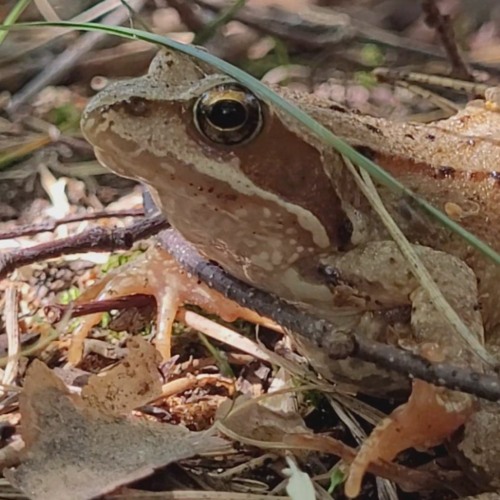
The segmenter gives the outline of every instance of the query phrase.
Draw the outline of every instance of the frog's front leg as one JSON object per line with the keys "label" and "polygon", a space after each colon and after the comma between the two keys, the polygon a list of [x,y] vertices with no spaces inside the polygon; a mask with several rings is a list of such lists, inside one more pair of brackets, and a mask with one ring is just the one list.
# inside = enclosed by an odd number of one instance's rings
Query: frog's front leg
{"label": "frog's front leg", "polygon": [[[328,264],[334,267],[336,274],[342,281],[368,298],[368,307],[379,309],[411,304],[411,330],[413,337],[399,343],[432,361],[447,361],[453,364],[480,369],[479,361],[470,353],[447,320],[437,311],[425,289],[418,283],[395,243],[382,241],[369,244],[328,260]],[[345,493],[352,498],[358,494],[363,476],[369,463],[381,459],[391,461],[401,451],[410,447],[420,447],[427,448],[438,444],[448,437],[466,421],[473,409],[473,400],[470,396],[434,386],[418,380],[413,383],[411,395],[408,402],[398,408],[378,425],[363,445],[351,466]],[[483,341],[483,324],[478,305],[477,280],[472,270],[462,261],[450,255],[427,247],[415,246],[418,255],[431,274],[446,299],[477,338]]]}
{"label": "frog's front leg", "polygon": [[[171,355],[171,331],[178,309],[185,304],[196,305],[208,312],[216,314],[230,323],[238,318],[272,327],[272,322],[245,308],[239,306],[202,283],[184,270],[166,250],[157,244],[129,263],[114,270],[88,289],[78,298],[77,303],[86,303],[92,300],[103,300],[137,294],[151,295],[156,299],[157,313],[155,345],[164,359],[169,359]],[[69,364],[77,365],[82,357],[84,341],[92,328],[101,320],[103,313],[96,313],[83,317],[73,333],[68,355]]]}

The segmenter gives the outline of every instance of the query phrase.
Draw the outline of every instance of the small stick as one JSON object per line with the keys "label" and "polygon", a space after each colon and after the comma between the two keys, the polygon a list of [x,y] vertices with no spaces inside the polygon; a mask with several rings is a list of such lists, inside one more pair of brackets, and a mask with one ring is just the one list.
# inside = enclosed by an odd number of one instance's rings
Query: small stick
{"label": "small stick", "polygon": [[484,374],[445,363],[433,363],[424,358],[398,348],[368,339],[358,334],[349,335],[341,333],[333,333],[336,327],[327,321],[316,318],[302,311],[272,295],[252,287],[232,277],[215,264],[205,261],[179,234],[172,230],[160,232],[159,238],[161,243],[175,258],[179,263],[209,286],[235,302],[273,320],[285,328],[314,342],[328,353],[331,359],[343,359],[347,357],[353,357],[376,363],[380,366],[408,376],[426,381],[435,385],[472,394],[493,401],[500,401],[500,379],[497,375]]}
{"label": "small stick", "polygon": [[81,234],[26,248],[17,249],[11,252],[0,255],[0,279],[5,278],[9,273],[22,266],[36,262],[69,254],[82,253],[86,251],[105,252],[130,249],[135,242],[148,237],[167,227],[168,223],[163,216],[157,216],[140,220],[128,227],[109,230],[98,228],[93,228]]}
{"label": "small stick", "polygon": [[[14,384],[17,377],[19,366],[20,344],[20,337],[18,321],[19,311],[19,298],[17,289],[15,285],[10,285],[7,289],[5,295],[5,302],[4,315],[6,332],[8,337],[8,354],[9,360],[4,371],[2,381],[3,386]],[[5,396],[5,391],[3,387],[0,391],[1,396]]]}
{"label": "small stick", "polygon": [[372,73],[379,81],[393,83],[401,80],[410,83],[416,83],[426,85],[433,85],[444,89],[448,89],[473,95],[479,97],[485,97],[485,92],[493,85],[481,83],[461,80],[460,79],[405,70],[400,68],[396,69],[380,67],[373,70]]}
{"label": "small stick", "polygon": [[4,232],[0,233],[0,240],[17,238],[23,236],[29,236],[38,234],[42,232],[52,231],[60,225],[89,220],[93,220],[105,218],[134,216],[132,217],[144,216],[144,209],[128,209],[130,210],[98,211],[92,213],[78,214],[68,216],[60,219],[48,221],[39,224],[27,225],[23,226]]}
{"label": "small stick", "polygon": [[474,81],[474,78],[466,64],[463,58],[460,50],[457,44],[455,34],[451,23],[451,19],[449,15],[443,15],[435,3],[435,0],[422,0],[422,7],[427,25],[435,29],[439,36],[442,44],[447,54],[452,67],[452,71],[453,75],[464,80],[470,81]]}

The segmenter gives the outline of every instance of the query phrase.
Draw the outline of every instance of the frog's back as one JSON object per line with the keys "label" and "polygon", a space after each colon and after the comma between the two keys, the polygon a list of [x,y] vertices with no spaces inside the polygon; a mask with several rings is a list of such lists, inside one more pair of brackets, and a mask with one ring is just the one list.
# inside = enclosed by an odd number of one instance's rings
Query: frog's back
{"label": "frog's back", "polygon": [[426,199],[500,252],[500,249],[500,213],[500,124],[500,112],[490,110],[483,101],[473,101],[462,111],[447,119],[429,124],[401,123],[360,114],[346,109],[335,103],[312,97],[305,98],[296,93],[284,91],[284,95],[300,106],[333,132],[371,158],[418,195]]}
{"label": "frog's back", "polygon": [[[471,102],[464,110],[445,120],[428,124],[400,123],[359,114],[347,110],[333,103],[328,105],[313,98],[308,100],[301,106],[332,131],[367,155],[419,196],[431,203],[495,250],[500,253],[500,112],[491,109],[482,101]],[[411,241],[450,253],[466,261],[477,274],[486,324],[496,324],[500,322],[496,298],[500,292],[500,268],[464,242],[462,238],[452,233],[418,209],[410,199],[397,195],[380,185],[380,194],[396,221]],[[345,184],[352,183],[352,178],[339,174]],[[347,193],[354,191],[352,184],[340,189]],[[359,201],[366,211],[366,201]],[[378,233],[384,235],[379,226]]]}

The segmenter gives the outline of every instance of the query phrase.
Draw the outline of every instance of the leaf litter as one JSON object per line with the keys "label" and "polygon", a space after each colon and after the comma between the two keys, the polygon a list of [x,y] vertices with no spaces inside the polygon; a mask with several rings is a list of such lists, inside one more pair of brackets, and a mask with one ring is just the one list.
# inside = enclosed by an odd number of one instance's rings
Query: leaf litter
{"label": "leaf litter", "polygon": [[144,340],[137,338],[129,342],[130,354],[120,364],[102,376],[92,376],[81,395],[72,394],[61,380],[41,361],[35,360],[29,368],[26,376],[24,389],[20,397],[22,424],[21,434],[26,446],[21,464],[18,468],[5,471],[5,476],[11,483],[33,499],[90,499],[149,475],[157,468],[201,453],[225,451],[227,443],[210,431],[194,432],[182,426],[149,421],[130,414],[131,410],[161,395],[160,373],[157,368],[158,352]]}

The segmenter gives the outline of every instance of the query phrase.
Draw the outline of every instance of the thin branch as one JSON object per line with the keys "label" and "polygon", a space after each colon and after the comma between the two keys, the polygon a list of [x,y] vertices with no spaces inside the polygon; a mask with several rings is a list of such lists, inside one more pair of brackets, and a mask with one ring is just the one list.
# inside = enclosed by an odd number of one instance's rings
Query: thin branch
{"label": "thin branch", "polygon": [[86,251],[107,252],[130,249],[136,241],[148,237],[169,226],[163,216],[157,216],[139,220],[129,227],[110,230],[99,228],[93,228],[81,234],[26,248],[17,249],[11,252],[0,255],[0,279],[4,278],[11,272],[19,267],[43,260]]}
{"label": "thin branch", "polygon": [[38,234],[42,232],[54,231],[60,225],[89,220],[93,220],[105,218],[135,216],[133,217],[144,216],[144,209],[129,209],[131,210],[99,211],[90,213],[71,215],[60,219],[48,221],[38,224],[29,225],[18,227],[9,231],[0,233],[0,240],[17,238],[23,236],[30,236]]}
{"label": "thin branch", "polygon": [[[3,386],[14,384],[17,377],[19,366],[20,345],[19,320],[19,296],[16,286],[10,285],[7,289],[5,295],[5,305],[4,312],[5,326],[8,339],[8,354],[9,360],[4,371],[2,381]],[[0,394],[2,396],[6,393],[2,388]]]}
{"label": "thin branch", "polygon": [[[260,32],[286,40],[308,50],[322,50],[342,48],[346,40],[355,40],[363,42],[375,43],[431,57],[443,58],[442,54],[434,46],[413,40],[409,41],[405,38],[347,16],[343,13],[331,8],[324,8],[306,9],[302,12],[291,12],[276,7],[272,9],[258,9],[247,6],[236,13],[233,18]],[[227,6],[227,2],[209,2],[205,0],[191,0],[196,4],[210,11],[218,13]]]}
{"label": "thin branch", "polygon": [[500,380],[497,376],[479,373],[445,363],[433,363],[421,357],[395,347],[370,340],[358,334],[349,335],[336,332],[334,326],[326,320],[318,319],[302,311],[272,295],[256,289],[230,276],[216,265],[203,260],[201,256],[177,233],[171,230],[161,232],[159,238],[161,243],[176,259],[184,267],[208,285],[235,302],[275,321],[285,328],[311,340],[324,349],[332,360],[353,357],[372,362],[386,368],[413,378],[418,378],[438,386],[443,386],[453,390],[459,390],[493,401],[500,401]]}
{"label": "thin branch", "polygon": [[154,305],[155,301],[153,297],[149,295],[139,294],[135,294],[109,299],[99,300],[83,304],[79,304],[71,303],[70,305],[52,304],[44,308],[45,314],[50,318],[51,322],[58,322],[69,312],[72,318],[80,317],[86,315],[104,312],[108,312],[115,309],[119,310],[123,309],[138,308]]}
{"label": "thin branch", "polygon": [[474,82],[474,78],[465,62],[457,43],[450,16],[442,14],[439,9],[434,0],[422,0],[422,9],[425,15],[425,20],[427,25],[435,29],[447,54],[452,67],[452,73],[455,77]]}

